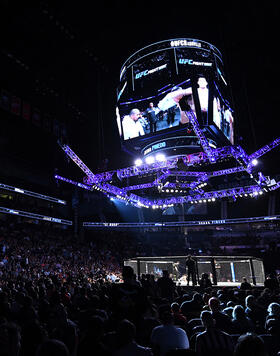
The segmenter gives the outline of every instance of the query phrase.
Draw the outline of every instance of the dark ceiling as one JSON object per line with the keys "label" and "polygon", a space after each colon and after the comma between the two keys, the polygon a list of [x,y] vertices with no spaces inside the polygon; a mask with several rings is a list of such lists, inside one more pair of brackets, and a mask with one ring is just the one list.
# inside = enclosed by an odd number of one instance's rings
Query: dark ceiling
{"label": "dark ceiling", "polygon": [[138,49],[148,44],[165,39],[181,37],[199,38],[217,46],[223,54],[228,78],[231,85],[237,119],[238,135],[243,138],[242,144],[246,146],[249,153],[277,137],[277,107],[278,95],[277,88],[278,68],[277,64],[278,24],[279,10],[262,3],[252,6],[250,2],[230,2],[230,5],[222,6],[213,2],[207,5],[200,1],[197,6],[187,2],[140,1],[136,2],[120,1],[106,2],[48,1],[26,2],[8,1],[1,1],[1,74],[5,88],[25,96],[30,100],[61,117],[72,127],[72,136],[74,147],[79,150],[78,145],[80,141],[82,154],[89,153],[85,160],[108,158],[112,161],[117,161],[119,154],[119,145],[114,116],[115,92],[118,81],[119,70],[125,59]]}

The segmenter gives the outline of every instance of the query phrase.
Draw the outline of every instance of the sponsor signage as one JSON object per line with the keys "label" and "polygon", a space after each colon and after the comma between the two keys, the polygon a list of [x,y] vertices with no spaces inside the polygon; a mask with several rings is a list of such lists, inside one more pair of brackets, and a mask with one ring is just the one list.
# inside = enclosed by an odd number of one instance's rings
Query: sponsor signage
{"label": "sponsor signage", "polygon": [[182,64],[185,65],[185,64],[198,66],[202,66],[211,67],[213,63],[209,62],[195,61],[191,59],[181,58],[180,58],[178,62],[180,63],[178,64]]}
{"label": "sponsor signage", "polygon": [[144,76],[146,76],[154,73],[164,69],[167,67],[167,64],[163,64],[165,65],[162,65],[158,67],[148,70],[149,69],[140,72],[135,75],[135,79],[138,79]]}

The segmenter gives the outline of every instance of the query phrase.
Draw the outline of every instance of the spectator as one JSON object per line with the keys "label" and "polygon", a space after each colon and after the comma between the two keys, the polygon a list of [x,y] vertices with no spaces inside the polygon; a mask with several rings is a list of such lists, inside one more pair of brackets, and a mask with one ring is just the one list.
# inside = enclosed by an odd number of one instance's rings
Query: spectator
{"label": "spectator", "polygon": [[203,301],[202,296],[200,293],[196,292],[193,295],[191,300],[187,300],[182,303],[180,307],[182,313],[189,319],[190,314],[193,316],[194,313],[200,313],[202,309],[203,305]]}
{"label": "spectator", "polygon": [[243,277],[242,279],[242,283],[240,285],[240,289],[243,290],[251,290],[252,288],[251,284],[247,281],[246,277]]}
{"label": "spectator", "polygon": [[117,338],[119,343],[119,347],[113,355],[116,356],[128,356],[133,355],[138,356],[152,356],[153,354],[151,349],[146,347],[140,346],[135,340],[136,333],[136,329],[135,325],[131,322],[125,319],[120,322],[120,323],[118,327],[117,334]]}
{"label": "spectator", "polygon": [[161,277],[158,279],[156,284],[157,284],[158,293],[161,298],[166,298],[170,301],[172,301],[174,299],[175,293],[175,284],[172,279],[171,279],[167,270],[163,270],[162,277]]}
{"label": "spectator", "polygon": [[151,339],[152,344],[155,355],[165,356],[168,351],[176,349],[189,349],[189,341],[188,337],[186,333],[183,329],[174,326],[174,320],[173,316],[170,311],[165,311],[161,316],[162,325],[156,327],[152,330]]}
{"label": "spectator", "polygon": [[14,323],[5,323],[1,325],[0,326],[0,356],[18,356],[20,355],[21,347],[21,331],[19,327]]}
{"label": "spectator", "polygon": [[263,340],[258,336],[252,333],[248,333],[240,336],[237,341],[234,352],[234,356],[267,356]]}
{"label": "spectator", "polygon": [[260,331],[261,333],[265,320],[265,314],[263,309],[257,304],[256,299],[253,295],[249,294],[245,299],[245,314],[252,320],[255,325]]}
{"label": "spectator", "polygon": [[219,298],[213,297],[211,298],[210,298],[208,303],[212,316],[215,321],[215,326],[219,329],[228,333],[232,333],[232,325],[230,317],[223,312],[221,311]]}
{"label": "spectator", "polygon": [[280,304],[274,302],[269,305],[267,309],[268,314],[266,318],[265,324],[265,328],[268,332],[273,333],[279,333],[280,335]]}
{"label": "spectator", "polygon": [[199,280],[199,284],[201,288],[205,289],[206,288],[212,287],[212,284],[208,273],[204,273],[201,275],[201,279]]}
{"label": "spectator", "polygon": [[70,356],[70,354],[65,344],[62,342],[58,340],[54,339],[49,339],[42,343],[38,348],[37,353],[36,351],[36,356]]}
{"label": "spectator", "polygon": [[179,303],[175,302],[174,301],[171,305],[171,311],[173,315],[174,320],[174,324],[177,326],[184,328],[186,327],[187,318],[182,314]]}
{"label": "spectator", "polygon": [[86,324],[86,327],[81,336],[81,339],[79,343],[77,352],[77,356],[83,356],[92,351],[94,351],[94,355],[99,356],[106,356],[110,354],[108,349],[104,344],[103,340],[105,329],[105,321],[102,317],[97,315],[92,315],[94,316],[90,317]]}
{"label": "spectator", "polygon": [[232,315],[233,333],[236,334],[243,334],[247,332],[251,332],[255,330],[255,326],[251,319],[248,316],[247,317],[243,307],[240,305],[236,305],[233,309]]}
{"label": "spectator", "polygon": [[147,305],[147,299],[143,288],[140,284],[135,281],[134,272],[131,266],[124,266],[122,274],[123,279],[123,283],[113,285],[111,299],[113,306],[113,311],[115,315],[118,320],[127,319],[137,324],[143,313]]}
{"label": "spectator", "polygon": [[269,274],[264,282],[264,287],[270,289],[273,293],[274,291],[279,289],[279,284],[277,279],[274,274],[270,273],[272,274]]}
{"label": "spectator", "polygon": [[195,349],[198,356],[215,356],[222,355],[220,356],[232,355],[234,347],[232,339],[228,334],[218,329],[215,324],[215,321],[211,312],[207,311],[203,311],[201,314],[201,321],[206,330],[200,333],[196,336]]}

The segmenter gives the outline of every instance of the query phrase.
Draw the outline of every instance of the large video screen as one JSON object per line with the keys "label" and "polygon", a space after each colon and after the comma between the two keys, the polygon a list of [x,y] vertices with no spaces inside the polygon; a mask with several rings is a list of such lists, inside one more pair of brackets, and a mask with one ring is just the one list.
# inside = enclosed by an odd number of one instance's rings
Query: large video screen
{"label": "large video screen", "polygon": [[234,143],[234,122],[233,111],[230,106],[229,103],[221,93],[218,88],[218,87],[214,81],[213,100],[213,122],[218,128],[233,145]]}
{"label": "large video screen", "polygon": [[192,92],[192,84],[190,79],[186,79],[186,80],[163,91],[158,93],[158,95],[151,95],[144,99],[128,103],[119,106],[119,111],[117,114],[119,117],[118,121],[122,124],[118,126],[121,128],[120,134],[124,137],[122,139],[126,140],[149,134],[154,134],[160,131],[170,128],[186,124],[189,120],[184,111],[181,110],[179,103],[180,99],[184,96],[186,96],[189,105],[195,114],[195,107]]}
{"label": "large video screen", "polygon": [[[119,133],[122,140],[127,141],[138,138],[153,137],[165,132],[174,131],[184,127],[189,123],[189,115],[194,113],[201,127],[213,125],[233,144],[233,115],[225,96],[219,89],[220,82],[225,79],[222,70],[222,62],[213,56],[213,52],[200,48],[197,43],[194,48],[180,48],[182,47],[154,51],[149,54],[145,48],[145,53],[142,57],[138,51],[135,61],[127,67],[122,69],[120,85],[118,91],[116,114]],[[183,110],[179,102],[183,97],[185,104]],[[178,42],[178,47],[180,43],[193,45],[193,42]],[[216,84],[214,80],[217,76],[221,77]]]}

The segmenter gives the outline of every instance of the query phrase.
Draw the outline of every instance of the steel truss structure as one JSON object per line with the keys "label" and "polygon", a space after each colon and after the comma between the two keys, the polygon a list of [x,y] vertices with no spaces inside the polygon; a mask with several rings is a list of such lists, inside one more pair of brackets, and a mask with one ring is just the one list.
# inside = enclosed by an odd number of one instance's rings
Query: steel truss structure
{"label": "steel truss structure", "polygon": [[[98,190],[110,197],[125,201],[134,206],[139,207],[164,209],[175,204],[190,203],[195,204],[225,198],[231,198],[235,199],[240,196],[255,196],[280,188],[280,182],[265,176],[256,168],[256,159],[269,152],[280,144],[280,137],[267,144],[249,156],[240,145],[233,145],[220,148],[212,148],[199,125],[195,115],[191,112],[186,112],[195,133],[200,141],[202,152],[169,158],[149,164],[144,164],[94,174],[68,145],[58,142],[65,153],[85,174],[83,184],[55,174],[56,179],[69,183],[88,190]],[[241,172],[247,174],[251,184],[242,185],[240,184],[230,188],[216,190],[212,181],[216,177],[232,175],[236,175]],[[219,169],[210,169],[216,165],[229,160],[233,161],[234,167]],[[139,179],[136,183],[130,180]],[[141,182],[148,178],[149,182]]]}

